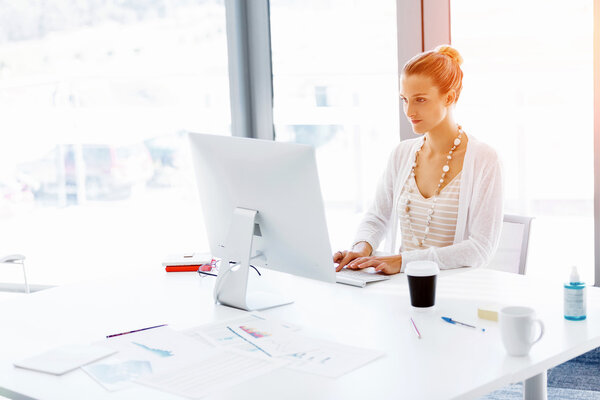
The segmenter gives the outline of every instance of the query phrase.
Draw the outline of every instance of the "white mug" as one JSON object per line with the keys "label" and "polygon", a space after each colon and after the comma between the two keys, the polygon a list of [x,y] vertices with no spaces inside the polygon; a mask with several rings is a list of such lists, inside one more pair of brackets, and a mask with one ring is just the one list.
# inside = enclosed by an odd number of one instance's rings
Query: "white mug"
{"label": "white mug", "polygon": [[[502,340],[507,353],[512,356],[526,356],[529,352],[531,346],[539,341],[542,337],[544,333],[544,326],[541,320],[534,318],[535,314],[535,310],[529,307],[513,306],[502,308],[499,313],[499,321]],[[539,324],[540,332],[536,339],[534,337],[534,326]]]}

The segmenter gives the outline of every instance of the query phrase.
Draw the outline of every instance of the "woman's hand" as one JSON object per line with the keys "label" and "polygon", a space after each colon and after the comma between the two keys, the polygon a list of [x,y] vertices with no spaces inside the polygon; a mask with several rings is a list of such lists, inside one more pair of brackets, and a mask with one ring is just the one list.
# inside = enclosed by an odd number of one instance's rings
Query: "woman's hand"
{"label": "woman's hand", "polygon": [[333,256],[333,262],[339,264],[336,268],[336,272],[338,272],[346,266],[352,261],[359,258],[367,257],[371,255],[373,250],[370,244],[366,242],[359,242],[353,246],[352,250],[346,251],[340,251],[336,252]]}
{"label": "woman's hand", "polygon": [[402,255],[382,256],[371,256],[373,250],[370,244],[366,242],[359,242],[353,246],[353,249],[349,251],[339,251],[334,254],[333,259],[334,263],[339,263],[335,271],[338,272],[345,267],[354,270],[362,269],[370,267],[374,267],[376,271],[387,275],[396,274],[400,272],[402,264]]}
{"label": "woman's hand", "polygon": [[345,266],[349,269],[357,270],[370,267],[374,267],[376,272],[381,272],[387,275],[396,274],[401,271],[402,261],[402,255],[395,255],[391,256],[369,256],[356,258]]}

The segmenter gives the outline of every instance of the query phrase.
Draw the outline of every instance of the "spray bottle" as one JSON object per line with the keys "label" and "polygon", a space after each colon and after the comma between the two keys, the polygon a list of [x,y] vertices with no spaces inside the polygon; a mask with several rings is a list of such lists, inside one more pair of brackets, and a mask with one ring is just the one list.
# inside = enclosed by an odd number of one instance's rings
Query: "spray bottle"
{"label": "spray bottle", "polygon": [[585,283],[580,281],[579,273],[576,266],[573,266],[570,275],[569,282],[564,284],[564,315],[565,319],[573,321],[580,321],[586,319],[586,290]]}

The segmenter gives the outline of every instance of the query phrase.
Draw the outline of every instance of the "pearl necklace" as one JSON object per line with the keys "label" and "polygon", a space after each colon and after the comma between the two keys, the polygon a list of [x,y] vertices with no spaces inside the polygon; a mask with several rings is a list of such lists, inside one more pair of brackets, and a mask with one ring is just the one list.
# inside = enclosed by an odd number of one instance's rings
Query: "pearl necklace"
{"label": "pearl necklace", "polygon": [[[442,168],[441,178],[434,193],[431,208],[427,212],[426,227],[425,227],[423,239],[419,240],[416,236],[409,215],[411,201],[410,198],[412,190],[408,190],[408,195],[402,196],[400,200],[405,212],[404,216],[408,224],[412,238],[413,243],[418,247],[423,248],[430,229],[430,224],[435,211],[435,207],[437,199],[446,176],[450,169],[449,164],[456,148],[460,145],[462,136],[464,132],[459,124],[458,127],[458,136],[454,139],[452,147],[447,155],[445,164]],[[412,165],[411,172],[408,177],[407,182],[411,179],[415,179],[415,170],[417,163],[418,155],[426,141],[424,139],[422,144],[415,154],[415,159]]]}

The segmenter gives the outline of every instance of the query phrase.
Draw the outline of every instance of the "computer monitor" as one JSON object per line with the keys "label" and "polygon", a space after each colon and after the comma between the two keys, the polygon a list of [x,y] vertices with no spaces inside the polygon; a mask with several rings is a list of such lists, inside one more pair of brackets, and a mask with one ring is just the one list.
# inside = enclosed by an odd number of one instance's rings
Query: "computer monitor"
{"label": "computer monitor", "polygon": [[271,292],[254,290],[247,287],[250,265],[263,267],[299,276],[335,283],[335,273],[316,164],[315,151],[312,146],[255,139],[190,133],[191,150],[205,223],[211,251],[221,262],[214,293],[215,302],[247,310],[263,309],[292,302]]}

